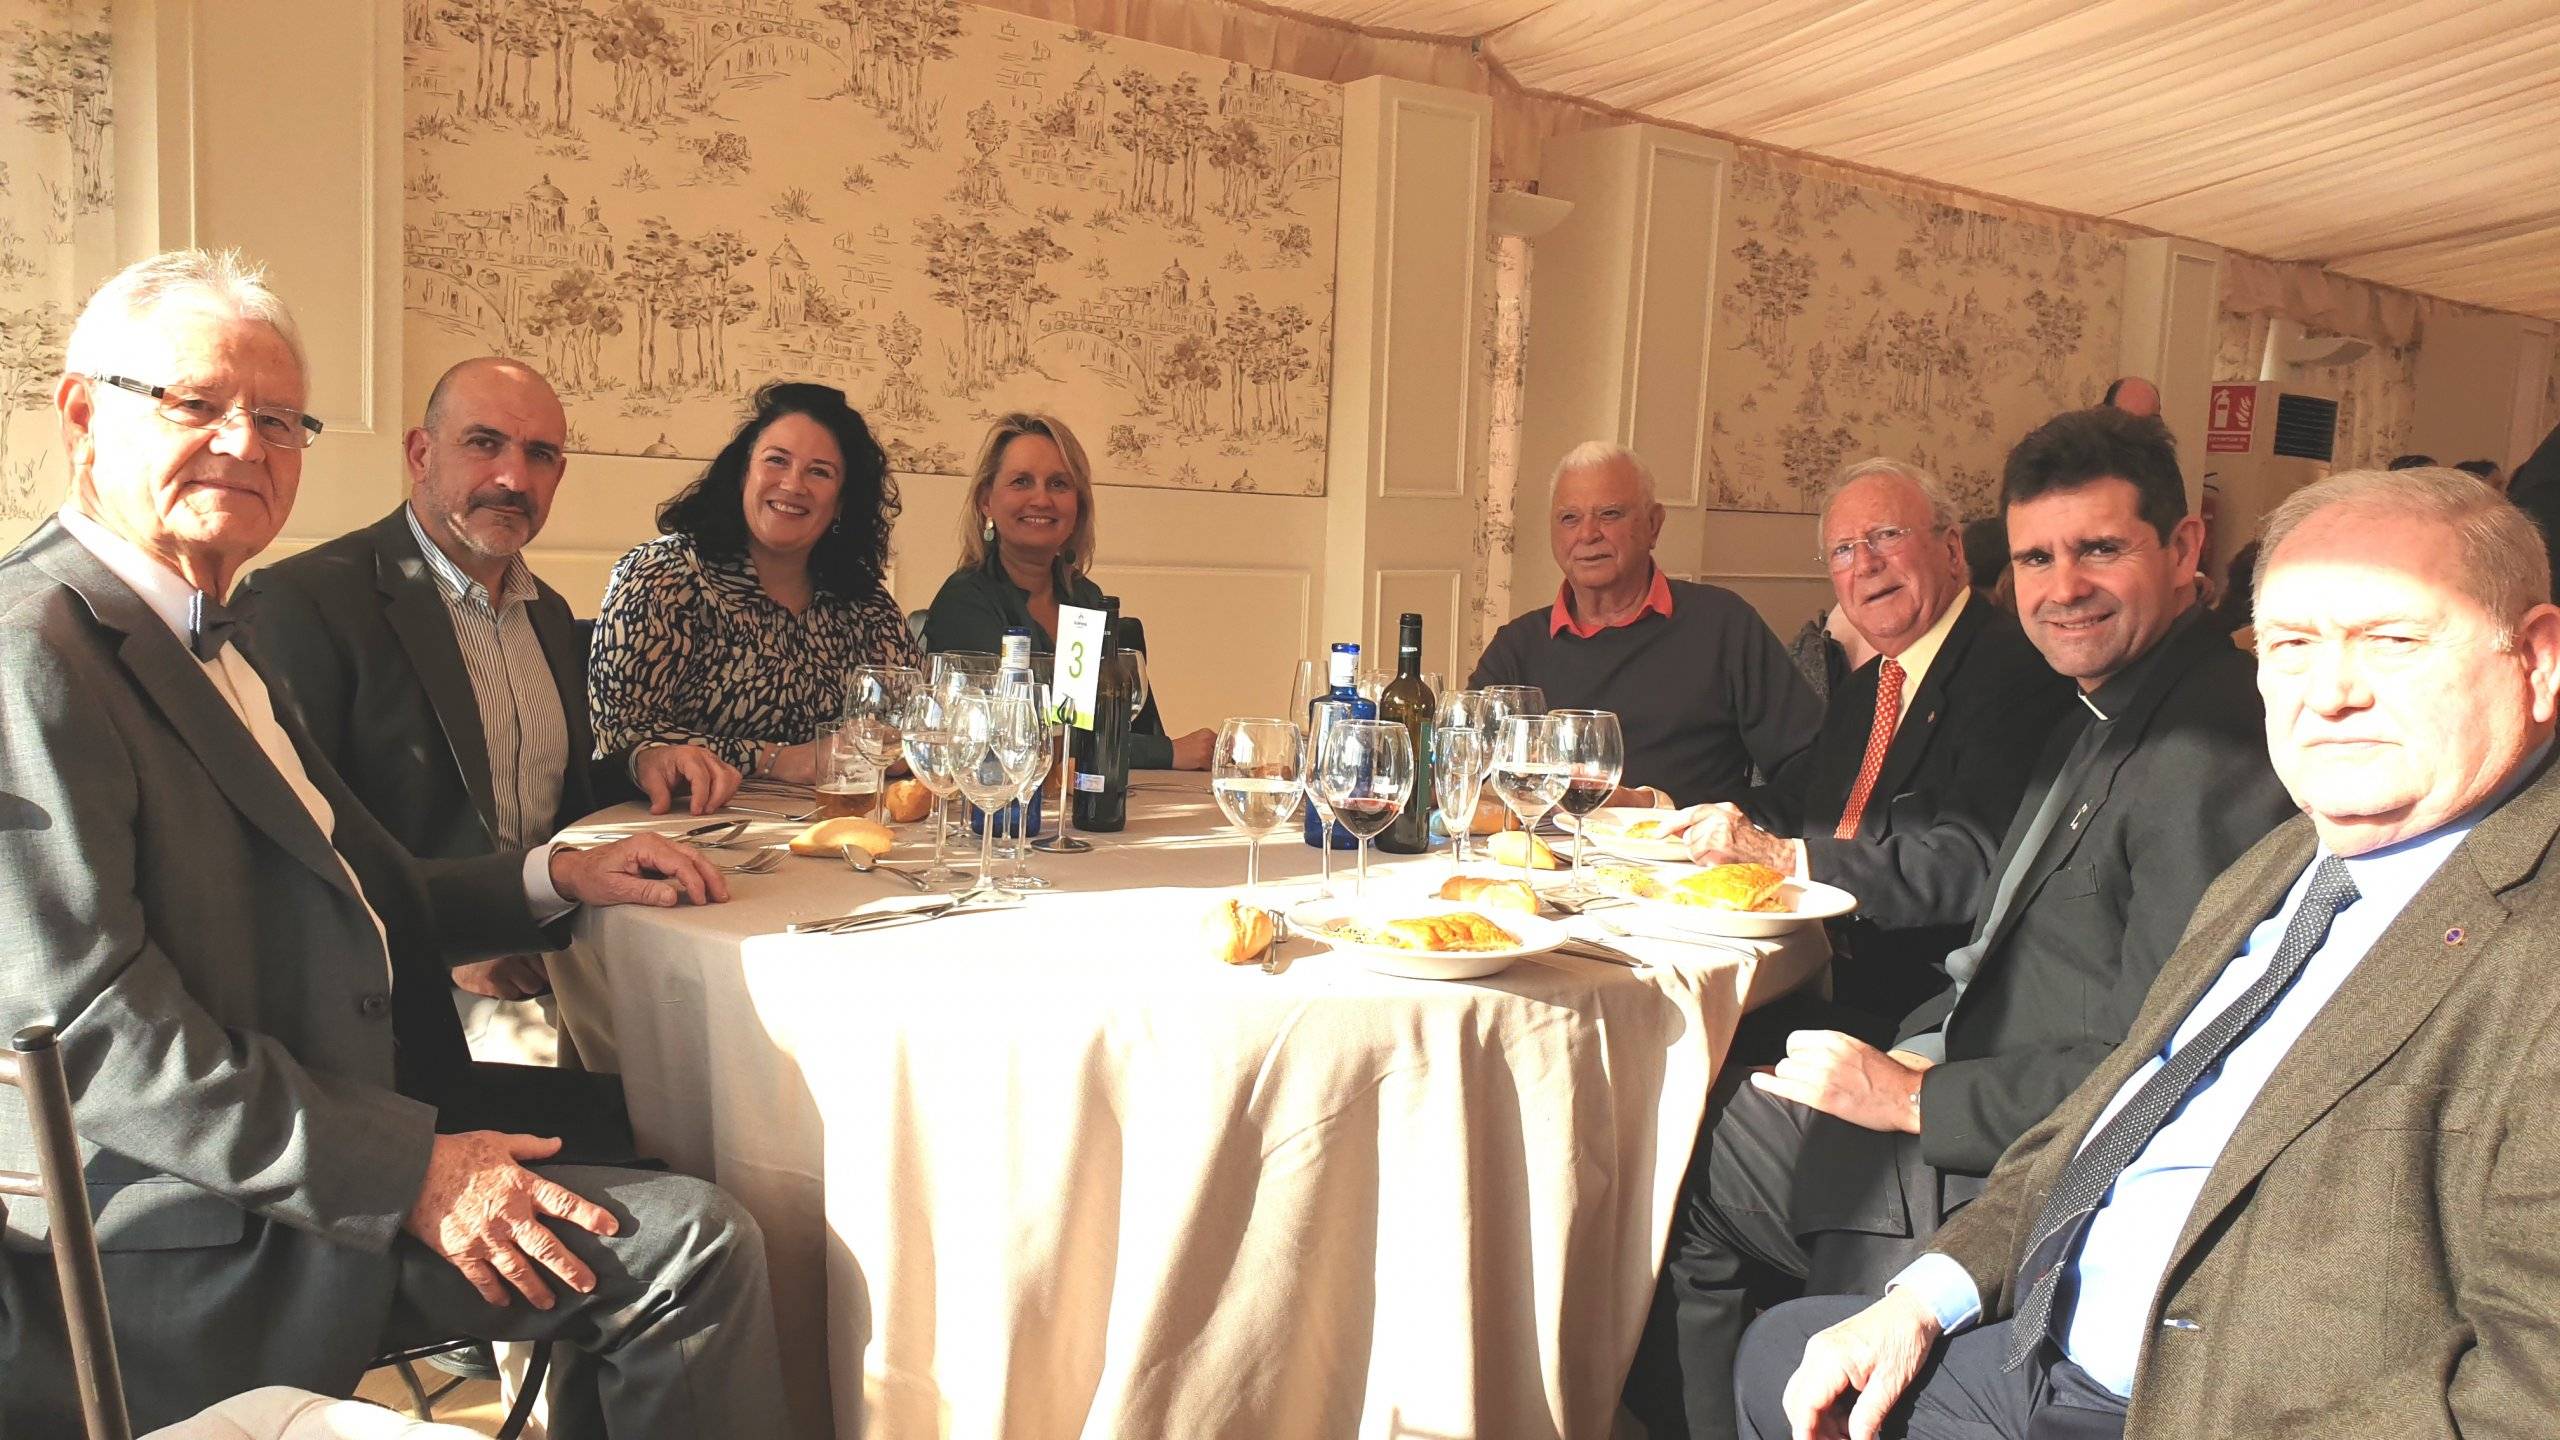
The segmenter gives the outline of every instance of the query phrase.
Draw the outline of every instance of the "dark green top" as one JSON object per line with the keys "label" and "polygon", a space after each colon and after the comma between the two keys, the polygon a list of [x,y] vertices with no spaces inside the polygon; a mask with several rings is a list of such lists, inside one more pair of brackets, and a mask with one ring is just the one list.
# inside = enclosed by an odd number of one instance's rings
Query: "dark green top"
{"label": "dark green top", "polygon": [[[991,545],[981,566],[954,570],[928,609],[923,641],[926,652],[967,651],[999,653],[1006,630],[1018,627],[1030,630],[1035,655],[1053,655],[1056,637],[1031,613],[1028,593],[1013,582],[1003,568],[999,552]],[[1098,610],[1103,608],[1104,594],[1092,579],[1070,571],[1062,558],[1053,564],[1052,589],[1060,604]],[[1172,745],[1163,734],[1133,733],[1129,736],[1130,766],[1136,769],[1169,769],[1172,765]]]}

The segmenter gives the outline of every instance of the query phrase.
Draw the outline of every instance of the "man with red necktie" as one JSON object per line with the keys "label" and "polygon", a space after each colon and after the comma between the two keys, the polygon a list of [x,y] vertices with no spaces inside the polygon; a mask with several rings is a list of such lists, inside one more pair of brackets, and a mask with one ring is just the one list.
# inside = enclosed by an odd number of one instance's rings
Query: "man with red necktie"
{"label": "man with red necktie", "polygon": [[[1720,1082],[1674,1215],[1650,1346],[1628,1395],[1653,1435],[1734,1435],[1732,1364],[1753,1299],[1801,1283],[1809,1294],[1876,1290],[1981,1186],[2005,1146],[2046,1115],[2118,1045],[2207,884],[2293,810],[2267,759],[2249,660],[2200,620],[2193,580],[2200,543],[2169,434],[2158,420],[2100,408],[2056,416],[2009,455],[2002,494],[2023,629],[2048,666],[2078,688],[2042,746],[2002,734],[2007,701],[1960,719],[1954,699],[1938,702],[1934,726],[1921,699],[1948,658],[1893,644],[1834,704],[1883,693],[1883,657],[1912,673],[1890,728],[1878,704],[1835,720],[1815,748],[1860,757],[1834,763],[1845,817],[1879,730],[1885,757],[1845,842],[1832,815],[1809,806],[1794,818],[1754,801],[1763,819],[1798,819],[1803,840],[1784,839],[1740,813],[1704,806],[1689,815],[1693,858],[1775,863],[1850,888],[1870,924],[1895,922],[1949,892],[1939,874],[1969,873],[1959,903],[1972,923],[1934,956],[1897,955],[1894,961],[1948,986],[1903,1016],[1889,1051],[1838,1028],[1797,1030],[1776,1069]],[[1843,597],[1892,598],[1876,566],[1923,543],[1847,506],[1918,484],[1897,468],[1850,477],[1825,519],[1825,552]],[[1962,873],[1947,821],[1969,789],[2004,772],[2013,802],[2001,841]],[[1896,752],[1919,737],[1915,722],[1972,761],[1929,791],[1895,775]],[[1845,965],[1839,998],[1855,1005],[1873,975]]]}

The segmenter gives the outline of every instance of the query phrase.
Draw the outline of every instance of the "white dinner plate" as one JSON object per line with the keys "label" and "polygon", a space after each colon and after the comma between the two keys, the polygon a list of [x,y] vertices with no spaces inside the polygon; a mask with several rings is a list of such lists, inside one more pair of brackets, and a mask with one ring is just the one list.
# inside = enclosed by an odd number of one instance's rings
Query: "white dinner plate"
{"label": "white dinner plate", "polygon": [[1846,915],[1857,909],[1857,899],[1845,890],[1821,882],[1787,880],[1779,892],[1788,905],[1785,910],[1744,912],[1688,905],[1635,895],[1621,877],[1627,871],[1649,872],[1658,882],[1667,884],[1701,872],[1705,867],[1681,863],[1595,867],[1592,877],[1600,889],[1624,897],[1642,913],[1665,924],[1695,933],[1738,938],[1768,938],[1784,935],[1800,927]]}
{"label": "white dinner plate", "polygon": [[[1641,807],[1605,807],[1591,812],[1585,822],[1590,845],[1606,853],[1633,860],[1685,862],[1688,858],[1685,844],[1677,838],[1648,838],[1631,836],[1626,832],[1630,826],[1646,820],[1663,822],[1677,815],[1678,811]],[[1558,819],[1565,824],[1574,824],[1573,817],[1559,813]]]}
{"label": "white dinner plate", "polygon": [[[1380,973],[1419,979],[1456,980],[1480,978],[1503,971],[1518,959],[1552,950],[1568,939],[1562,926],[1550,920],[1456,902],[1406,897],[1365,900],[1308,901],[1288,911],[1292,931],[1318,940]],[[1480,914],[1521,940],[1517,946],[1498,950],[1451,952],[1420,952],[1369,943],[1348,932],[1378,926],[1388,921],[1463,910]]]}

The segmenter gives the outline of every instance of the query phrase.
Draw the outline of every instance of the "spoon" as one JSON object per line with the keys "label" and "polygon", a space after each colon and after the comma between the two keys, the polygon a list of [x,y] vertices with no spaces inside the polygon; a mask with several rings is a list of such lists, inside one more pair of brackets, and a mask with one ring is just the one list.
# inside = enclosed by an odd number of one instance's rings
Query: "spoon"
{"label": "spoon", "polygon": [[860,874],[886,874],[907,883],[920,893],[929,888],[921,878],[902,869],[881,863],[860,845],[849,842],[840,845],[840,851],[848,866]]}

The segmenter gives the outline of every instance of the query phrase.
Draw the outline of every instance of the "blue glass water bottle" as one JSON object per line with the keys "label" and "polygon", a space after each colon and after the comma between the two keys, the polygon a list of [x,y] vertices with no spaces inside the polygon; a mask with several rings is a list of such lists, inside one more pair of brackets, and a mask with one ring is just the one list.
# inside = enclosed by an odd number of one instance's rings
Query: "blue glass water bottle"
{"label": "blue glass water bottle", "polygon": [[[1306,722],[1310,748],[1309,756],[1310,788],[1318,757],[1314,748],[1320,739],[1316,706],[1327,704],[1344,705],[1350,718],[1376,719],[1375,703],[1359,695],[1356,685],[1361,646],[1346,642],[1331,646],[1329,690],[1311,702]],[[1312,848],[1319,846],[1319,822],[1315,805],[1306,805],[1302,825],[1304,843]],[[1358,842],[1349,831],[1337,823],[1331,827],[1329,845],[1334,850],[1355,850]]]}

